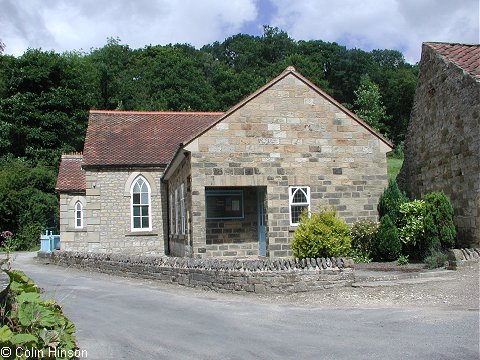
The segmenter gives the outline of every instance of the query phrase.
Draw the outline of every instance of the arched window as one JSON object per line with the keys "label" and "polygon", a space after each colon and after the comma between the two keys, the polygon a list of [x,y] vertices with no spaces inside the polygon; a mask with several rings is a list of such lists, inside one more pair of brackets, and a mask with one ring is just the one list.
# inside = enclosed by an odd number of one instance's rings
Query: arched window
{"label": "arched window", "polygon": [[81,202],[79,201],[78,200],[75,204],[74,211],[75,224],[75,228],[83,228],[83,206]]}
{"label": "arched window", "polygon": [[289,197],[290,219],[290,225],[294,226],[298,225],[302,212],[306,211],[309,217],[310,215],[310,188],[306,186],[293,186],[289,188]]}
{"label": "arched window", "polygon": [[132,231],[140,231],[151,230],[151,221],[150,200],[150,196],[151,192],[150,187],[147,181],[140,175],[133,183],[131,189],[131,227]]}

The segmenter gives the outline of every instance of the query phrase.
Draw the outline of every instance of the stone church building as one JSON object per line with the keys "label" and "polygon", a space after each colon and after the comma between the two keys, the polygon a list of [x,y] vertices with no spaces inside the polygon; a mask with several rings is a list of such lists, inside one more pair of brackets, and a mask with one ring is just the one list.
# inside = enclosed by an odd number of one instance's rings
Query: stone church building
{"label": "stone church building", "polygon": [[390,142],[296,71],[292,66],[242,101],[224,113],[99,111],[91,110],[83,154],[66,154],[62,156],[56,189],[60,195],[60,221],[61,249],[76,251],[139,254],[163,254],[194,257],[251,257],[258,256],[283,257],[291,255],[290,242],[302,211],[314,212],[326,207],[334,207],[338,215],[350,224],[361,219],[377,219],[377,202],[387,183],[386,153],[391,150]]}
{"label": "stone church building", "polygon": [[410,197],[419,198],[428,192],[443,191],[451,199],[454,210],[454,221],[457,228],[458,246],[480,246],[480,46],[444,43],[424,43],[419,68],[420,72],[414,99],[414,104],[405,143],[405,159],[399,178],[400,185]]}

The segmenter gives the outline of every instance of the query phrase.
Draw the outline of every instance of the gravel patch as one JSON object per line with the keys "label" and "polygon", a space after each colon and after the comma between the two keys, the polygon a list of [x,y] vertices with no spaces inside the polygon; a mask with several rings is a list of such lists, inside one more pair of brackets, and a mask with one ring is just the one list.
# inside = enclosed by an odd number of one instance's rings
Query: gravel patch
{"label": "gravel patch", "polygon": [[313,293],[304,293],[285,296],[273,296],[267,300],[282,303],[292,303],[311,306],[329,308],[373,308],[396,307],[406,307],[425,308],[430,307],[475,310],[479,311],[479,265],[475,264],[455,271],[444,272],[446,275],[427,278],[419,278],[377,282],[376,286],[335,288]]}

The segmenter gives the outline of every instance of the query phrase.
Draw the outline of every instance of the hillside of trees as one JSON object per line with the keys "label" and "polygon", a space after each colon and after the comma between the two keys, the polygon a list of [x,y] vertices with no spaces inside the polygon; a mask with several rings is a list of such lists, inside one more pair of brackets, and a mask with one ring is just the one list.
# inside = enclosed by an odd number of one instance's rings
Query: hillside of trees
{"label": "hillside of trees", "polygon": [[0,48],[0,231],[8,230],[15,233],[13,247],[28,248],[37,243],[39,229],[57,225],[57,203],[54,188],[58,164],[61,152],[82,151],[89,109],[200,111],[224,111],[263,85],[290,65],[340,102],[357,113],[398,145],[402,143],[407,129],[418,73],[417,66],[406,63],[402,54],[395,50],[374,50],[369,52],[319,40],[296,41],[277,28],[265,26],[263,36],[239,34],[197,49],[187,44],[150,45],[140,49],[132,49],[118,39],[109,39],[104,47],[85,52],[58,53],[31,48],[19,57],[1,55],[3,47]]}

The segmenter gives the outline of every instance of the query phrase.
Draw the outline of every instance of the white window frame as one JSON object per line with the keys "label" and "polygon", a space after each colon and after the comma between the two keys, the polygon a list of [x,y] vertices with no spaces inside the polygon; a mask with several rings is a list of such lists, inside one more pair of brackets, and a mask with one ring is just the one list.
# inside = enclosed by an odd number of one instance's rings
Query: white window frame
{"label": "white window frame", "polygon": [[[289,190],[289,221],[291,226],[298,226],[299,222],[295,223],[292,220],[292,207],[295,206],[307,206],[308,217],[309,215],[310,217],[311,207],[310,186],[290,186],[288,192]],[[301,191],[305,194],[307,202],[294,202],[294,199],[295,195],[298,191]]]}
{"label": "white window frame", "polygon": [[174,191],[170,192],[170,205],[169,203],[170,209],[170,234],[175,234],[175,210],[174,195]]}
{"label": "white window frame", "polygon": [[[151,188],[149,182],[142,176],[138,176],[132,183],[130,191],[131,199],[131,232],[148,231],[152,231],[152,222],[151,199]],[[148,212],[148,227],[140,227],[138,228],[134,227],[134,206],[147,206]],[[148,194],[148,203],[144,204],[140,202],[140,204],[133,204],[134,198],[134,188],[141,179],[147,188]],[[140,219],[144,216],[140,215]],[[140,221],[140,225],[143,223]],[[140,200],[141,202],[141,195]]]}
{"label": "white window frame", "polygon": [[180,207],[179,200],[179,188],[178,186],[175,190],[175,197],[174,195],[175,201],[175,234],[178,235],[180,234],[179,227],[180,229],[179,216]]}
{"label": "white window frame", "polygon": [[77,201],[74,206],[74,219],[75,225],[74,223],[76,229],[80,229],[83,228],[83,204],[79,201]]}
{"label": "white window frame", "polygon": [[186,218],[185,197],[185,186],[183,182],[182,182],[180,186],[180,233],[183,235],[187,234],[186,233]]}

